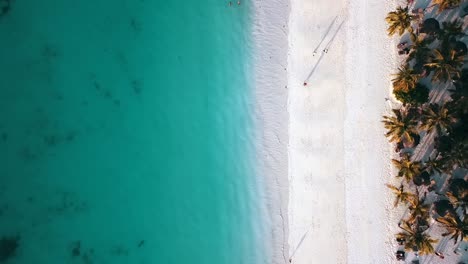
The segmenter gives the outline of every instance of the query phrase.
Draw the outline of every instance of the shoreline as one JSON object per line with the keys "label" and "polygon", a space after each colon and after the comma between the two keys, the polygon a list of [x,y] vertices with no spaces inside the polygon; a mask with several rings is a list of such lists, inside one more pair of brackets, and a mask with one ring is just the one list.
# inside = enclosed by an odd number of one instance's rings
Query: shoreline
{"label": "shoreline", "polygon": [[254,84],[255,120],[257,135],[256,148],[257,162],[259,163],[258,172],[259,189],[261,202],[260,215],[263,217],[259,240],[265,251],[266,259],[264,264],[279,264],[288,263],[288,255],[289,249],[287,241],[289,224],[287,216],[288,208],[288,159],[287,155],[288,133],[287,127],[288,119],[287,99],[288,93],[286,72],[287,62],[288,37],[289,1],[271,0],[254,0],[252,33],[254,41]]}

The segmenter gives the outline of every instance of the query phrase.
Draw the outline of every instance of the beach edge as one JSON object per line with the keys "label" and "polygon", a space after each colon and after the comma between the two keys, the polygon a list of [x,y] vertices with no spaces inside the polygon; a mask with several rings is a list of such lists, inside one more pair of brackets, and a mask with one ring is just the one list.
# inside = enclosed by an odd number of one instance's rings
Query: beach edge
{"label": "beach edge", "polygon": [[289,229],[288,216],[289,191],[288,174],[288,119],[287,55],[288,45],[288,25],[290,10],[290,2],[275,0],[255,0],[254,5],[254,12],[252,32],[254,41],[254,81],[255,122],[257,134],[256,151],[258,167],[260,192],[260,198],[263,202],[260,209],[263,216],[261,229],[260,240],[266,253],[265,264],[272,264],[289,263],[288,256],[289,249],[288,240]]}

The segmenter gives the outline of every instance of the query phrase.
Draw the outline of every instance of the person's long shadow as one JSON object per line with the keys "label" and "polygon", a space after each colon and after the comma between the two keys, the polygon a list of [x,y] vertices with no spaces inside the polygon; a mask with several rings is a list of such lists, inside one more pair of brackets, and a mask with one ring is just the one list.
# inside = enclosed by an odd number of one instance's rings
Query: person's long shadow
{"label": "person's long shadow", "polygon": [[314,55],[318,49],[323,42],[327,36],[331,29],[338,17],[338,14],[332,21],[325,33],[321,40],[316,47],[313,52],[314,52]]}
{"label": "person's long shadow", "polygon": [[317,67],[320,63],[322,59],[325,54],[325,52],[322,52],[314,67],[313,67],[311,71],[305,80],[305,83],[307,83],[307,82],[311,77],[315,71]]}
{"label": "person's long shadow", "polygon": [[327,53],[337,35],[341,28],[345,22],[345,20],[343,20],[340,24],[339,26],[332,37],[325,46],[319,58],[309,74],[305,80],[305,83],[310,79],[313,74],[320,63],[325,54]]}
{"label": "person's long shadow", "polygon": [[301,245],[304,241],[307,235],[310,230],[310,228],[302,237],[300,241],[294,250],[290,257],[290,260],[292,260],[292,259],[296,253],[298,249],[299,249]]}

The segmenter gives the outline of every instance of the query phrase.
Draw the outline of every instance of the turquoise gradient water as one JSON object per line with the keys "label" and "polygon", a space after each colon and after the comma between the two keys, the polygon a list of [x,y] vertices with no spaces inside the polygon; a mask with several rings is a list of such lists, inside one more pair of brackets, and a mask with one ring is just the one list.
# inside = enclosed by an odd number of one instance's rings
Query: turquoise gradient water
{"label": "turquoise gradient water", "polygon": [[0,134],[0,236],[19,236],[19,247],[9,263],[137,263],[186,264],[263,263],[263,254],[258,242],[254,169],[252,145],[254,138],[250,115],[251,107],[250,66],[251,52],[249,4],[229,7],[226,1],[98,0],[92,1],[18,0],[11,2],[11,10],[0,18]]}

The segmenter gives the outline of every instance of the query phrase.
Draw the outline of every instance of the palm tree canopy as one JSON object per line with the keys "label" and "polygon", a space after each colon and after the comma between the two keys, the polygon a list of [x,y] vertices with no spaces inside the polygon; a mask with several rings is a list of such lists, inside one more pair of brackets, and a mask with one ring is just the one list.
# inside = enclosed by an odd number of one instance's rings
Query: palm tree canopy
{"label": "palm tree canopy", "polygon": [[455,194],[455,195],[459,196],[463,195],[463,194],[468,196],[467,191],[468,193],[468,181],[462,178],[455,178],[449,180],[449,190]]}
{"label": "palm tree canopy", "polygon": [[424,130],[430,132],[428,131],[436,130],[439,135],[448,131],[450,131],[451,127],[456,121],[451,111],[445,105],[441,106],[437,104],[430,104],[423,109],[420,129]]}
{"label": "palm tree canopy", "polygon": [[464,57],[456,52],[455,50],[450,50],[447,54],[443,54],[440,50],[434,48],[432,56],[431,63],[426,63],[425,65],[433,69],[434,69],[434,74],[432,80],[437,82],[441,82],[452,81],[453,78],[460,78],[460,69],[464,63]]}
{"label": "palm tree canopy", "polygon": [[441,235],[443,236],[447,236],[449,235],[451,239],[453,239],[455,244],[460,240],[465,240],[465,242],[468,238],[468,217],[465,217],[463,221],[456,215],[454,214],[449,214],[444,217],[437,218],[436,221],[443,225],[446,230],[447,231]]}
{"label": "palm tree canopy", "polygon": [[404,8],[400,6],[401,7],[397,7],[396,11],[393,11],[388,14],[386,18],[386,22],[387,22],[389,26],[387,30],[389,36],[390,35],[391,36],[397,33],[401,36],[407,30],[412,33],[411,23],[414,17],[410,15],[408,11],[408,7]]}
{"label": "palm tree canopy", "polygon": [[417,186],[426,185],[426,186],[430,185],[430,174],[426,171],[421,171],[423,172],[413,178],[413,183]]}
{"label": "palm tree canopy", "polygon": [[432,238],[424,232],[420,232],[417,226],[413,225],[406,221],[403,221],[401,227],[404,231],[397,234],[397,238],[404,239],[405,243],[405,249],[409,251],[416,249],[420,255],[425,255],[434,253],[434,249],[432,244],[438,242],[438,240]]}
{"label": "palm tree canopy", "polygon": [[[455,112],[458,110],[456,109],[451,109],[457,119],[457,122],[452,128],[449,135],[453,142],[462,144],[467,145],[468,145],[468,137],[465,135],[468,135],[468,113],[461,113]],[[468,108],[468,103],[467,106]]]}
{"label": "palm tree canopy", "polygon": [[448,46],[450,47],[448,48],[454,51],[455,51],[455,56],[464,56],[468,53],[468,49],[466,44],[464,42],[460,41],[450,41]]}
{"label": "palm tree canopy", "polygon": [[449,187],[449,191],[445,192],[447,197],[453,205],[457,208],[461,208],[465,214],[468,206],[468,183],[466,180],[462,179],[450,179],[451,182]]}
{"label": "palm tree canopy", "polygon": [[443,217],[444,216],[451,212],[453,212],[454,208],[450,201],[448,200],[440,200],[433,203],[434,209],[434,210],[438,215]]}
{"label": "palm tree canopy", "polygon": [[464,142],[456,142],[450,150],[446,152],[439,152],[439,157],[441,161],[444,165],[444,170],[448,173],[452,173],[450,172],[454,169],[459,167],[466,168],[468,167],[468,145],[463,143]]}
{"label": "palm tree canopy", "polygon": [[457,19],[453,21],[450,21],[442,22],[443,28],[440,32],[439,38],[445,42],[452,38],[456,38],[465,36],[465,34],[463,31],[463,21]]}
{"label": "palm tree canopy", "polygon": [[440,160],[434,159],[429,158],[424,164],[424,170],[431,174],[440,173],[442,173],[443,169],[443,164]]}
{"label": "palm tree canopy", "polygon": [[416,197],[413,193],[409,192],[405,192],[404,187],[402,184],[399,188],[395,186],[390,184],[386,184],[387,187],[392,190],[392,191],[395,195],[395,198],[394,207],[401,203],[404,204],[411,203]]}
{"label": "palm tree canopy", "polygon": [[461,4],[462,0],[432,0],[432,4],[434,5],[438,5],[438,13],[440,13],[445,10],[448,9],[456,8],[457,7]]}
{"label": "palm tree canopy", "polygon": [[451,136],[449,135],[442,135],[437,137],[436,137],[434,141],[434,147],[440,152],[448,152],[452,149],[455,144],[455,142]]}
{"label": "palm tree canopy", "polygon": [[412,142],[413,140],[412,134],[418,134],[416,127],[418,122],[410,115],[404,112],[397,109],[393,109],[394,116],[385,116],[383,121],[384,125],[387,130],[386,137],[390,138],[390,142],[394,142],[394,141],[398,142],[403,139]]}
{"label": "palm tree canopy", "polygon": [[413,161],[410,160],[410,156],[408,155],[404,155],[400,160],[392,159],[392,163],[399,169],[398,176],[396,177],[404,177],[408,183],[409,182],[415,177],[415,176],[420,174],[422,165],[421,162]]}
{"label": "palm tree canopy", "polygon": [[408,208],[410,212],[410,216],[408,222],[413,223],[417,220],[420,219],[426,220],[425,219],[429,218],[430,205],[428,204],[424,204],[424,199],[421,200],[417,198],[412,201]]}
{"label": "palm tree canopy", "polygon": [[393,89],[393,93],[398,101],[402,102],[404,106],[410,105],[411,106],[419,106],[427,102],[429,98],[429,89],[424,85],[420,83],[417,83],[415,87],[407,92],[400,90]]}
{"label": "palm tree canopy", "polygon": [[446,195],[452,205],[457,208],[461,208],[462,211],[465,215],[468,205],[468,193],[466,192],[462,195],[456,195],[453,193],[449,191],[445,193],[447,194]]}
{"label": "palm tree canopy", "polygon": [[416,85],[420,78],[420,74],[416,73],[408,64],[403,66],[398,69],[398,73],[394,74],[395,78],[393,79],[392,80],[394,89],[397,90],[401,90],[407,92],[412,89],[414,89]]}
{"label": "palm tree canopy", "polygon": [[[459,79],[455,80],[454,84],[455,88],[449,90],[451,94],[453,104],[455,107],[454,111],[455,110],[460,110],[462,114],[464,114],[468,112],[468,108],[467,111],[463,111],[463,109],[466,109],[468,105],[468,101],[466,101],[468,98],[468,69],[462,69]],[[459,104],[463,106],[459,109],[457,109]]]}
{"label": "palm tree canopy", "polygon": [[427,46],[429,45],[429,41],[424,38],[413,33],[411,33],[410,38],[412,42],[411,48],[407,58],[406,62],[408,62],[414,59],[416,61],[414,67],[413,67],[415,71],[419,73],[423,71],[423,67],[427,62],[428,64],[429,57],[430,59],[431,49]]}
{"label": "palm tree canopy", "polygon": [[421,26],[420,33],[432,34],[436,34],[439,33],[440,29],[440,25],[438,21],[436,19],[432,18],[425,19]]}

